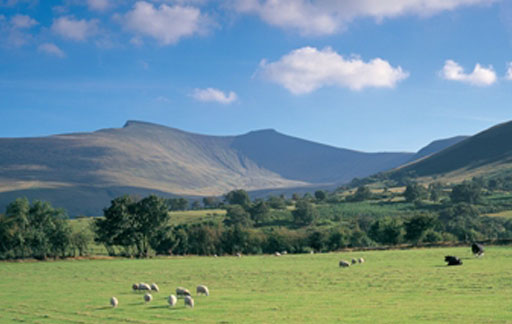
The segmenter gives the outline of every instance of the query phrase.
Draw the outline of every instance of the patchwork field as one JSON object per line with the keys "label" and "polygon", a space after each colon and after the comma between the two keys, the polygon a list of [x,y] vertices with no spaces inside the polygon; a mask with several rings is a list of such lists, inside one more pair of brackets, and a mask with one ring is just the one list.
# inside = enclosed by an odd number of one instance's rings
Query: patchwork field
{"label": "patchwork field", "polygon": [[[144,260],[115,259],[111,260],[77,260],[41,262],[0,263],[0,323],[161,323],[179,320],[194,323],[280,323],[284,322],[407,323],[415,322],[474,323],[512,323],[512,247],[487,247],[485,257],[479,259],[472,257],[469,248],[445,248],[339,253],[307,255],[220,257],[175,257]],[[165,298],[180,285],[194,291],[195,309],[185,309],[182,299],[175,308],[169,308]],[[156,282],[162,292],[153,294],[155,300],[144,305],[142,294],[131,292],[131,284],[139,281]],[[364,257],[367,262],[344,269],[337,266],[340,259],[349,260],[353,257]],[[455,255],[463,258],[464,266],[446,267],[443,261],[445,255]],[[195,286],[203,283],[210,288],[210,297],[195,296]],[[111,295],[119,299],[119,307],[113,310],[108,303]]]}

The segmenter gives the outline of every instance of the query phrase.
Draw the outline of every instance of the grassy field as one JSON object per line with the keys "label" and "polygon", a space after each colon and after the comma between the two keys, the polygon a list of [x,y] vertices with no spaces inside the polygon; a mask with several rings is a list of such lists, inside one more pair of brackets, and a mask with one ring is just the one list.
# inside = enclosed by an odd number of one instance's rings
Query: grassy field
{"label": "grassy field", "polygon": [[[194,323],[276,323],[289,322],[402,323],[420,322],[453,323],[512,323],[512,305],[510,299],[512,292],[512,247],[487,247],[485,258],[475,259],[467,248],[445,248],[339,253],[307,255],[223,257],[177,257],[146,260],[75,260],[48,262],[0,263],[0,323],[163,323],[177,320]],[[193,290],[197,284],[205,284],[210,288],[211,296],[195,296],[195,309],[186,309],[181,300],[175,308],[167,307],[166,296],[179,285]],[[131,284],[141,281],[158,283],[162,292],[155,293],[153,302],[145,305],[141,294],[131,292]],[[345,269],[338,267],[338,260],[363,256],[368,262]],[[446,267],[442,258],[449,254],[462,257],[465,265],[458,267]],[[119,307],[114,309],[109,306],[110,296],[119,298]]]}

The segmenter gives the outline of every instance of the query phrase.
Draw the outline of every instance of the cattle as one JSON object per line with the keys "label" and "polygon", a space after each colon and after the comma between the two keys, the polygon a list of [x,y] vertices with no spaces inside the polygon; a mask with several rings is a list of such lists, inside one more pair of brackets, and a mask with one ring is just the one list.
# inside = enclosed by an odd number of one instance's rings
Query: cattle
{"label": "cattle", "polygon": [[448,266],[462,265],[463,263],[461,259],[455,256],[445,256],[445,263],[446,261]]}
{"label": "cattle", "polygon": [[484,249],[483,245],[478,243],[474,242],[471,247],[472,251],[472,252],[475,256],[480,257],[484,255]]}

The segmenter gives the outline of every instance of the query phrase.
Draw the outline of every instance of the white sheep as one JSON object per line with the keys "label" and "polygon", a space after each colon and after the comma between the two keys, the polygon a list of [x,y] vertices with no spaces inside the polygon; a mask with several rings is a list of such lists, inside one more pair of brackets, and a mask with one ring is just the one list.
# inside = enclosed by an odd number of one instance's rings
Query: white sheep
{"label": "white sheep", "polygon": [[209,296],[209,290],[207,286],[203,285],[198,285],[196,289],[196,293],[199,295],[199,294],[203,294],[207,296]]}
{"label": "white sheep", "polygon": [[358,261],[354,258],[352,258],[351,263],[353,264],[357,264]]}
{"label": "white sheep", "polygon": [[274,254],[276,256],[281,256],[281,253],[276,251]]}
{"label": "white sheep", "polygon": [[242,256],[243,255],[239,252],[237,252],[236,255],[238,258],[241,258]]}
{"label": "white sheep", "polygon": [[189,290],[185,288],[181,287],[178,287],[176,290],[176,294],[178,297],[183,296],[191,296],[191,294]]}
{"label": "white sheep", "polygon": [[151,286],[146,283],[139,283],[138,289],[140,290],[144,290],[151,291]]}
{"label": "white sheep", "polygon": [[174,307],[175,306],[177,302],[177,298],[176,296],[171,294],[168,298],[168,302],[171,307]]}
{"label": "white sheep", "polygon": [[194,301],[192,297],[191,296],[187,296],[184,298],[184,302],[185,306],[188,306],[192,308],[194,307]]}
{"label": "white sheep", "polygon": [[339,266],[342,267],[349,267],[350,265],[350,263],[344,260],[340,260],[342,261],[339,261]]}
{"label": "white sheep", "polygon": [[144,295],[144,299],[145,303],[151,302],[153,298],[151,294],[147,293]]}
{"label": "white sheep", "polygon": [[358,259],[359,264],[360,263],[364,263],[365,261],[365,259],[361,257]]}
{"label": "white sheep", "polygon": [[118,305],[118,301],[116,297],[111,297],[110,302],[111,306],[114,308],[116,308]]}
{"label": "white sheep", "polygon": [[159,292],[159,288],[156,283],[152,283],[150,287],[152,291]]}

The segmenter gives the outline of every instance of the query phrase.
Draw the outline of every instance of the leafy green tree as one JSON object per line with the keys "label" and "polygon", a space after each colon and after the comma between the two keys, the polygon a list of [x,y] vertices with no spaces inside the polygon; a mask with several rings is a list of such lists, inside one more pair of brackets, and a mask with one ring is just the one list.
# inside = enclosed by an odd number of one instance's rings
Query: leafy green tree
{"label": "leafy green tree", "polygon": [[263,201],[259,201],[255,203],[254,203],[252,207],[250,209],[250,216],[253,221],[257,224],[263,223],[264,222],[268,220],[269,212],[270,210],[267,204]]}
{"label": "leafy green tree", "polygon": [[316,190],[314,194],[316,199],[316,200],[320,202],[325,200],[327,197],[327,195],[325,191],[323,190],[317,190],[317,192]]}
{"label": "leafy green tree", "polygon": [[466,203],[473,204],[479,201],[481,196],[481,187],[477,184],[473,182],[466,182],[454,186],[450,195],[452,202],[457,203]]}
{"label": "leafy green tree", "polygon": [[203,200],[203,205],[207,208],[216,208],[219,206],[220,202],[218,198],[213,196],[209,197],[204,197]]}
{"label": "leafy green tree", "polygon": [[300,200],[296,203],[296,207],[295,209],[292,213],[293,219],[295,224],[300,225],[309,225],[315,220],[317,216],[317,212],[314,208],[312,204],[307,201],[303,199],[304,200]]}
{"label": "leafy green tree", "polygon": [[169,211],[181,211],[186,210],[189,204],[188,200],[180,197],[181,198],[170,198],[166,200],[166,203]]}
{"label": "leafy green tree", "polygon": [[267,204],[270,208],[282,210],[286,209],[286,199],[285,201],[284,197],[276,196],[270,196],[267,200]]}
{"label": "leafy green tree", "polygon": [[422,199],[425,198],[427,193],[424,187],[416,183],[411,183],[407,185],[406,189],[403,194],[407,202],[414,202]]}
{"label": "leafy green tree", "polygon": [[411,218],[404,223],[405,230],[406,232],[405,239],[416,243],[420,242],[424,237],[425,233],[434,228],[436,224],[436,219],[434,216],[425,214],[420,214]]}
{"label": "leafy green tree", "polygon": [[135,224],[134,229],[135,231],[134,235],[136,239],[136,246],[140,256],[146,257],[148,254],[150,246],[151,237],[156,233],[167,228],[170,218],[165,200],[155,195],[151,195],[136,203],[135,208],[135,215],[132,215]]}
{"label": "leafy green tree", "polygon": [[429,183],[428,191],[430,200],[436,202],[440,200],[443,194],[443,187],[441,183],[439,182],[434,182],[430,184]]}
{"label": "leafy green tree", "polygon": [[368,200],[372,198],[372,193],[369,187],[365,186],[359,186],[354,194],[352,198],[353,201],[363,201]]}
{"label": "leafy green tree", "polygon": [[375,221],[370,228],[369,233],[368,233],[371,239],[382,244],[396,245],[401,242],[403,235],[403,225],[399,219],[392,217],[384,217]]}
{"label": "leafy green tree", "polygon": [[252,224],[250,215],[242,206],[238,205],[230,205],[227,209],[226,218],[225,216],[224,224],[228,226],[251,226]]}
{"label": "leafy green tree", "polygon": [[238,205],[244,208],[245,209],[249,208],[251,202],[248,194],[245,190],[239,189],[238,190],[234,190],[229,192],[224,196],[224,200],[230,205]]}

